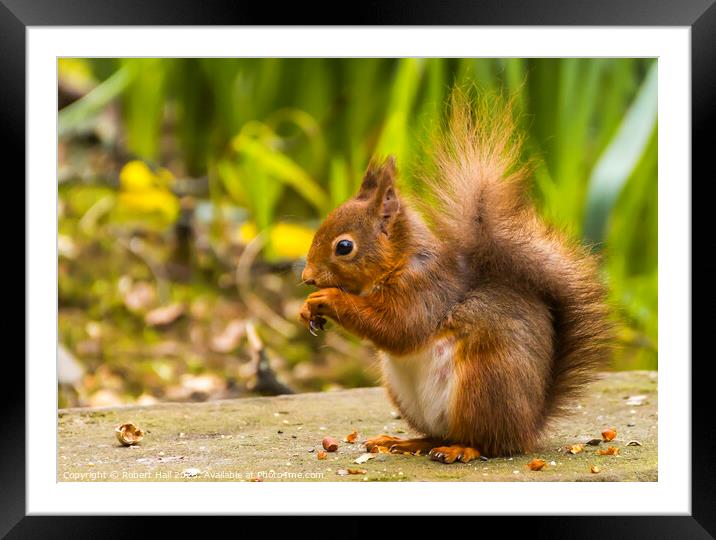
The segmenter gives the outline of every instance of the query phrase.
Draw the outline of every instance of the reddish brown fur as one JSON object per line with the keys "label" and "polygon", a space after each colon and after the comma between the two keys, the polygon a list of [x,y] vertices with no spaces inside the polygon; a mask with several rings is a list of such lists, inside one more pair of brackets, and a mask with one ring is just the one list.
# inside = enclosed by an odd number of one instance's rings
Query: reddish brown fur
{"label": "reddish brown fur", "polygon": [[[520,145],[509,106],[490,97],[476,100],[456,91],[451,101],[450,120],[433,145],[435,150],[424,178],[433,196],[418,202],[399,198],[394,186],[395,166],[392,159],[370,165],[359,194],[336,209],[317,231],[303,276],[321,289],[308,297],[301,314],[305,322],[316,316],[329,316],[358,336],[372,340],[378,348],[399,356],[422,348],[439,334],[452,333],[457,339],[456,360],[457,385],[452,397],[449,441],[476,447],[486,455],[504,455],[531,450],[548,421],[571,404],[606,354],[609,331],[603,288],[597,276],[596,261],[587,251],[541,223],[529,201],[526,169],[519,165]],[[357,250],[348,258],[335,255],[333,241],[345,233],[355,240]]]}

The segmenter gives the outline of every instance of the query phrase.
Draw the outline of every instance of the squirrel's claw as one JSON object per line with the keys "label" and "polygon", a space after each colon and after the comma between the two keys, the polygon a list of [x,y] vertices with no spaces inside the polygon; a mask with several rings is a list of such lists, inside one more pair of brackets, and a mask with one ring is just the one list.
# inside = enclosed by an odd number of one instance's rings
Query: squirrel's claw
{"label": "squirrel's claw", "polygon": [[309,320],[309,331],[313,336],[317,336],[317,329],[325,331],[326,318],[321,317],[317,316]]}

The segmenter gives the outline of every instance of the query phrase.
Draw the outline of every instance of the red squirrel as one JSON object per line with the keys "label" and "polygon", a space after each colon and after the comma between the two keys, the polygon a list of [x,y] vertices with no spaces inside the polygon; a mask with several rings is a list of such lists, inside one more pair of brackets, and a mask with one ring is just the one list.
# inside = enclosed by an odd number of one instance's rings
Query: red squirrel
{"label": "red squirrel", "polygon": [[411,427],[426,437],[406,440],[381,434],[364,443],[372,452],[386,446],[392,452],[427,453],[431,459],[446,463],[467,462],[480,456],[505,456],[532,451],[549,421],[567,411],[608,354],[610,334],[604,287],[599,278],[596,258],[585,248],[542,222],[529,199],[529,168],[520,162],[521,139],[508,101],[471,98],[457,90],[449,100],[448,119],[431,145],[429,166],[421,178],[426,189],[420,198],[401,195],[396,188],[397,165],[392,157],[370,164],[357,194],[331,212],[314,235],[302,279],[320,290],[309,295],[299,314],[312,333],[329,318],[360,338],[371,340],[381,355],[383,380],[390,397]]}

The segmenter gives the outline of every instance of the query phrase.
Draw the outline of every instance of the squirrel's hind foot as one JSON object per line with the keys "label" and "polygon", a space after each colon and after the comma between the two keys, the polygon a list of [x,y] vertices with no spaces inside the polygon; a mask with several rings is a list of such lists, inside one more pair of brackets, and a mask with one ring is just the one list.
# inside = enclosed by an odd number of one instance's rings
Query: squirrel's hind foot
{"label": "squirrel's hind foot", "polygon": [[459,445],[449,445],[445,446],[433,447],[428,454],[431,460],[449,464],[459,461],[463,463],[467,463],[480,457],[480,452],[475,448]]}
{"label": "squirrel's hind foot", "polygon": [[467,446],[452,444],[447,444],[441,440],[427,437],[423,438],[403,439],[385,434],[368,439],[363,443],[369,452],[389,452],[395,454],[427,455],[431,460],[449,464],[459,461],[463,463],[467,463],[480,457],[480,453],[477,449]]}
{"label": "squirrel's hind foot", "polygon": [[384,434],[379,436],[367,439],[363,444],[369,452],[378,452],[382,448],[387,450],[394,444],[398,443],[405,440],[400,438]]}
{"label": "squirrel's hind foot", "polygon": [[387,435],[380,435],[380,436],[369,439],[364,442],[365,447],[371,452],[388,452],[396,454],[410,454],[417,455],[426,454],[429,450],[437,445],[441,444],[441,441],[431,438],[423,438],[403,439]]}
{"label": "squirrel's hind foot", "polygon": [[409,439],[401,440],[391,445],[389,448],[390,453],[399,454],[426,455],[432,448],[434,448],[442,442],[431,438],[417,438],[415,439]]}

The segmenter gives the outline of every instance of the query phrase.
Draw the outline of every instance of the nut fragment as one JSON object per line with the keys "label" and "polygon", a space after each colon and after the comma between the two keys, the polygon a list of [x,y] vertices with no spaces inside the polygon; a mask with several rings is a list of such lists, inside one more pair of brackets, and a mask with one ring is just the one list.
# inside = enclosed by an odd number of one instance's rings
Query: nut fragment
{"label": "nut fragment", "polygon": [[338,469],[336,472],[337,475],[342,476],[352,475],[367,474],[368,471],[364,469],[357,469],[350,468],[346,469]]}
{"label": "nut fragment", "polygon": [[316,453],[318,461],[319,460],[323,460],[327,458],[327,452],[326,452],[322,450]]}
{"label": "nut fragment", "polygon": [[612,441],[617,435],[616,429],[614,428],[610,428],[603,430],[601,434],[604,441]]}
{"label": "nut fragment", "polygon": [[125,446],[130,446],[138,443],[144,438],[144,431],[134,424],[130,422],[119,425],[115,429],[115,435],[120,443]]}
{"label": "nut fragment", "polygon": [[600,472],[600,468],[596,465],[592,465],[590,469],[591,473],[596,474]]}
{"label": "nut fragment", "polygon": [[359,464],[365,463],[366,462],[376,457],[373,453],[365,453],[360,456],[354,460],[354,463]]}
{"label": "nut fragment", "polygon": [[572,454],[576,454],[582,452],[583,448],[583,446],[579,444],[573,444],[575,445],[570,445],[566,447],[565,448],[566,452]]}
{"label": "nut fragment", "polygon": [[347,435],[343,438],[343,441],[347,443],[353,443],[357,440],[358,436],[358,433],[355,429],[353,432]]}
{"label": "nut fragment", "polygon": [[527,464],[527,465],[530,470],[535,471],[539,471],[543,469],[546,465],[546,463],[543,459],[536,458]]}
{"label": "nut fragment", "polygon": [[617,447],[608,447],[610,448],[598,450],[597,453],[600,455],[610,455],[615,456],[619,455],[619,448]]}
{"label": "nut fragment", "polygon": [[323,447],[326,451],[331,452],[335,452],[338,448],[338,441],[335,439],[331,437],[325,437],[322,442]]}
{"label": "nut fragment", "polygon": [[325,331],[326,319],[320,316],[316,316],[309,320],[309,332],[314,336],[318,335],[316,331],[318,329]]}

